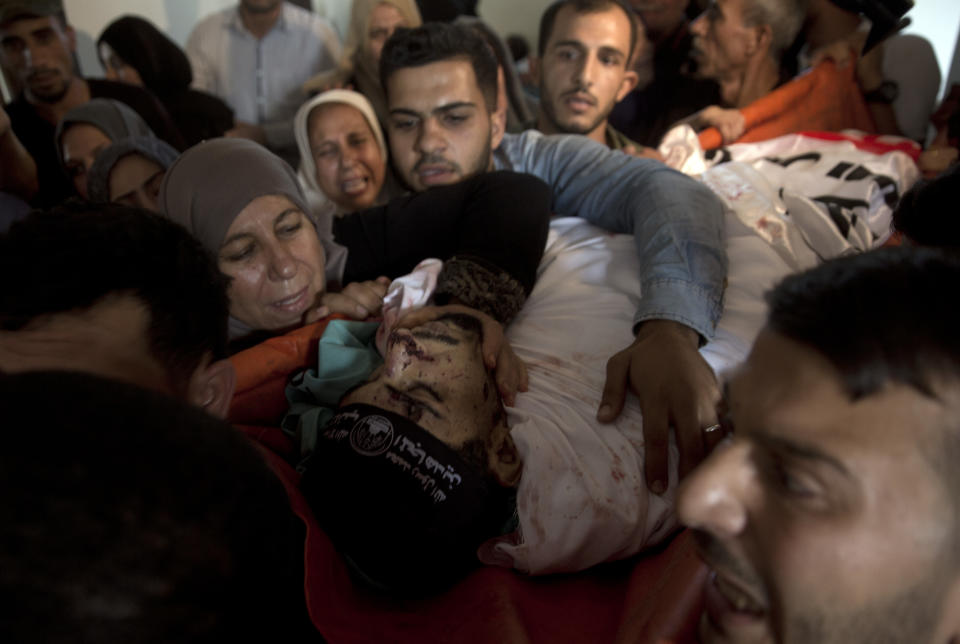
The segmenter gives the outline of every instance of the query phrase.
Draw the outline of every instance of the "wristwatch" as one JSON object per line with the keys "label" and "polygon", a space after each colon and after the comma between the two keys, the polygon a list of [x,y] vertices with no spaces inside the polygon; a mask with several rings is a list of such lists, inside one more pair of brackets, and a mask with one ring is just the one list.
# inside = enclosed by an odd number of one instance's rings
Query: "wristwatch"
{"label": "wristwatch", "polygon": [[863,92],[864,99],[868,102],[890,104],[894,102],[899,97],[899,87],[896,82],[889,80],[885,80],[875,89]]}

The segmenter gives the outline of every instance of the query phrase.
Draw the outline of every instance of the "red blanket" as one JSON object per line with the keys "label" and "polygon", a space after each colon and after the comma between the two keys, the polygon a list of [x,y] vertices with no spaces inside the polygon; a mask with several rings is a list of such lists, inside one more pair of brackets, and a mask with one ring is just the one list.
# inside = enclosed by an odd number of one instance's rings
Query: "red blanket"
{"label": "red blanket", "polygon": [[[735,142],[740,143],[763,141],[787,134],[810,130],[831,131],[854,129],[870,132],[875,130],[874,122],[856,81],[854,63],[839,69],[831,60],[826,60],[810,71],[795,78],[741,110],[745,120],[745,133]],[[709,128],[699,134],[700,146],[705,150],[721,147],[723,140],[717,128]]]}
{"label": "red blanket", "polygon": [[229,418],[262,446],[269,462],[286,486],[293,509],[308,526],[305,547],[305,590],[311,618],[321,634],[332,644],[370,642],[544,643],[623,642],[692,642],[701,603],[700,591],[707,572],[697,557],[690,533],[680,533],[666,546],[634,558],[575,574],[530,578],[502,568],[480,568],[441,596],[418,600],[401,600],[380,596],[353,582],[328,538],[318,527],[297,486],[299,476],[280,455],[294,454],[293,444],[276,428],[287,406],[282,392],[288,374],[315,361],[317,343],[328,319],[266,342],[231,357],[238,376],[238,387]]}

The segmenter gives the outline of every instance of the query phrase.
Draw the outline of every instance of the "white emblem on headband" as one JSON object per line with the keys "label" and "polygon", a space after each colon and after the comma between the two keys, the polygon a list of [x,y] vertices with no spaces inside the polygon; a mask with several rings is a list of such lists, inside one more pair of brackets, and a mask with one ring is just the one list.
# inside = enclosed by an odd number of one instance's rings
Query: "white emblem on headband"
{"label": "white emblem on headband", "polygon": [[350,433],[350,443],[354,450],[366,456],[376,456],[385,452],[392,443],[394,432],[392,423],[385,417],[377,415],[372,415],[364,418],[354,426]]}

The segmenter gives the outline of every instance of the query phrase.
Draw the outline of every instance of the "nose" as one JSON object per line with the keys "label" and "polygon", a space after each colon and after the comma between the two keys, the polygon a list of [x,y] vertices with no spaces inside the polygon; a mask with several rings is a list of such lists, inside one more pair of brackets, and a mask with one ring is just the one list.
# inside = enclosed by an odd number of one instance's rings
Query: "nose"
{"label": "nose", "polygon": [[708,532],[719,538],[734,537],[746,527],[748,516],[746,495],[756,488],[752,469],[749,465],[749,444],[735,441],[729,445],[720,445],[714,454],[694,470],[683,482],[678,492],[677,507],[679,518],[685,525]]}
{"label": "nose", "polygon": [[424,120],[417,143],[417,148],[420,152],[429,154],[443,151],[446,147],[446,141],[439,123],[436,118],[431,117]]}
{"label": "nose", "polygon": [[592,80],[599,62],[597,58],[592,54],[588,54],[580,57],[580,63],[576,66],[574,79],[577,84],[585,88],[592,87]]}
{"label": "nose", "polygon": [[342,152],[339,159],[341,168],[350,168],[357,162],[358,154],[357,150],[356,150],[350,146],[346,146]]}
{"label": "nose", "polygon": [[291,279],[297,274],[297,263],[296,259],[286,246],[282,244],[277,244],[270,250],[269,263],[269,274],[272,279],[276,281],[282,281]]}
{"label": "nose", "polygon": [[691,33],[698,36],[702,37],[705,33],[706,21],[706,12],[701,12],[697,17],[691,24],[689,28]]}

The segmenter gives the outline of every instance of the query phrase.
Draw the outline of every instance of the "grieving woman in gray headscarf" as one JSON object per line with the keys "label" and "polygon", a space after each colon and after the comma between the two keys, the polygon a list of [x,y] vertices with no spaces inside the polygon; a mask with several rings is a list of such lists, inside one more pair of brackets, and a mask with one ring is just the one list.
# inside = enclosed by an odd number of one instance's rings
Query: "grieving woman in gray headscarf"
{"label": "grieving woman in gray headscarf", "polygon": [[159,213],[158,196],[166,171],[180,153],[163,141],[153,137],[135,136],[126,138],[112,144],[100,152],[87,174],[88,197],[90,201],[101,203],[113,202],[142,208]]}
{"label": "grieving woman in gray headscarf", "polygon": [[257,143],[248,140],[221,138],[203,142],[187,150],[168,170],[161,187],[159,200],[161,213],[186,227],[216,257],[221,271],[231,279],[228,293],[230,301],[230,341],[234,342],[260,332],[282,332],[311,321],[326,313],[320,307],[328,282],[340,282],[346,251],[332,240],[330,220],[317,223],[308,216],[309,210],[295,174],[284,161]]}
{"label": "grieving woman in gray headscarf", "polygon": [[255,142],[241,139],[213,139],[186,150],[168,170],[160,190],[160,213],[185,226],[216,257],[220,270],[229,278],[230,336],[233,350],[244,348],[268,335],[281,333],[336,312],[360,319],[379,314],[388,280],[408,273],[422,260],[432,256],[445,262],[434,293],[438,304],[455,299],[487,303],[493,317],[506,320],[515,315],[534,283],[536,266],[545,244],[551,196],[546,184],[532,176],[505,172],[485,173],[451,186],[441,186],[345,217],[316,221],[309,217],[306,201],[293,170],[281,159]]}
{"label": "grieving woman in gray headscarf", "polygon": [[87,173],[95,160],[98,153],[112,143],[131,136],[156,136],[143,119],[133,110],[126,105],[113,99],[95,98],[67,112],[58,123],[55,134],[58,155],[62,166],[72,180],[77,191],[82,197],[87,198]]}

